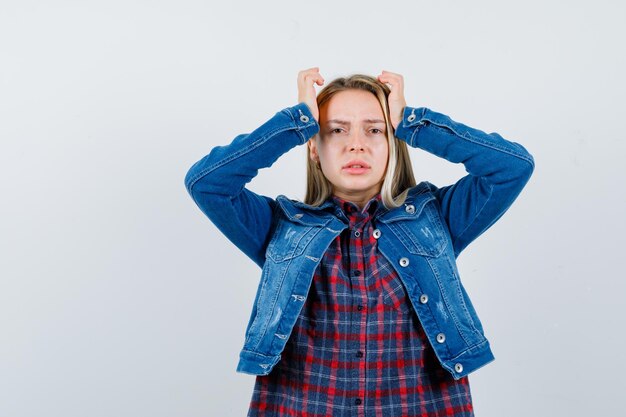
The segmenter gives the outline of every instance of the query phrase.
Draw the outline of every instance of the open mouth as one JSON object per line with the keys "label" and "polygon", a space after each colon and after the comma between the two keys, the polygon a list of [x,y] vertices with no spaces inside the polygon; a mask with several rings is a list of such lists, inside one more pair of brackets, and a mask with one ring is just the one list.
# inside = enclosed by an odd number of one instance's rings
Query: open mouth
{"label": "open mouth", "polygon": [[370,168],[362,165],[356,164],[352,165],[349,165],[343,168],[342,170],[348,173],[355,174],[360,174],[368,171]]}
{"label": "open mouth", "polygon": [[360,174],[366,172],[371,168],[366,162],[362,160],[354,159],[345,164],[342,168],[342,172],[343,171],[354,174]]}

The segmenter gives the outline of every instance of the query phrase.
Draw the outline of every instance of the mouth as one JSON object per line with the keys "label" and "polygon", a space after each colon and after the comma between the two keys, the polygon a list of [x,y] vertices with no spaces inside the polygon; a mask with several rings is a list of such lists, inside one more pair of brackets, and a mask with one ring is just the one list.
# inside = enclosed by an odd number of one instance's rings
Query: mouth
{"label": "mouth", "polygon": [[361,160],[351,160],[341,168],[344,169],[356,169],[358,168],[369,169],[370,167],[367,163]]}
{"label": "mouth", "polygon": [[363,161],[356,160],[348,162],[346,165],[344,165],[341,170],[350,174],[361,174],[367,172],[370,168],[370,166]]}

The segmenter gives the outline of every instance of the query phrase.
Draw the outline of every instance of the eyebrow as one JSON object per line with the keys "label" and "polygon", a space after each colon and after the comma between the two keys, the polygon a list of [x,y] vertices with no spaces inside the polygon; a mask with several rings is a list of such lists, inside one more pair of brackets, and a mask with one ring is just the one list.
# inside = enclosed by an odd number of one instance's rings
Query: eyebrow
{"label": "eyebrow", "polygon": [[[350,125],[350,122],[342,120],[336,119],[332,119],[327,121],[328,124],[335,123],[333,124],[346,125]],[[372,124],[376,123],[380,123],[385,124],[385,121],[381,119],[364,119],[363,122],[368,123],[372,123]]]}

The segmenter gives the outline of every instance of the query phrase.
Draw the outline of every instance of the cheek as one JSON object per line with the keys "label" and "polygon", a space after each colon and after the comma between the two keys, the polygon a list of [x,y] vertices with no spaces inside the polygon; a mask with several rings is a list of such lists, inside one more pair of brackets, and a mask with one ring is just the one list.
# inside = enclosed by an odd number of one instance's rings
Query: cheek
{"label": "cheek", "polygon": [[383,166],[386,166],[388,159],[389,152],[388,145],[386,142],[383,144],[375,150],[375,154],[377,155],[377,159],[379,163]]}
{"label": "cheek", "polygon": [[318,146],[317,151],[318,149],[318,153],[320,156],[320,158],[330,162],[335,159],[337,159],[337,154],[338,156],[340,152],[340,148],[327,144],[323,144],[322,146]]}

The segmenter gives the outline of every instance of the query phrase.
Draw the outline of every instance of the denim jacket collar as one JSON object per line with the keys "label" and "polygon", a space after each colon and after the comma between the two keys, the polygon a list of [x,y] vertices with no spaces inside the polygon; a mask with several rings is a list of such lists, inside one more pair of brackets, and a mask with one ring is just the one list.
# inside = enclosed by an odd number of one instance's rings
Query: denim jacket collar
{"label": "denim jacket collar", "polygon": [[[324,203],[319,206],[312,206],[297,200],[290,199],[284,195],[279,195],[276,199],[280,208],[291,221],[309,226],[323,226],[329,223],[333,219],[339,217],[345,217],[342,209],[336,205],[332,198],[327,199]],[[434,198],[430,191],[426,182],[421,182],[415,187],[411,188],[402,207],[388,209],[382,205],[382,200],[377,215],[377,219],[384,223],[388,223],[400,220],[413,218],[419,215],[426,203]]]}
{"label": "denim jacket collar", "polygon": [[402,207],[390,210],[384,209],[379,216],[378,221],[384,223],[389,223],[401,220],[410,220],[414,218],[419,217],[426,203],[436,198],[428,191],[428,188],[422,188],[422,190],[418,190],[419,186],[411,190],[412,191],[407,197]]}
{"label": "denim jacket collar", "polygon": [[328,200],[319,206],[312,206],[296,200],[290,199],[284,195],[279,195],[276,199],[278,206],[291,221],[309,226],[323,226],[329,223],[334,217],[327,209],[333,206],[333,202]]}

